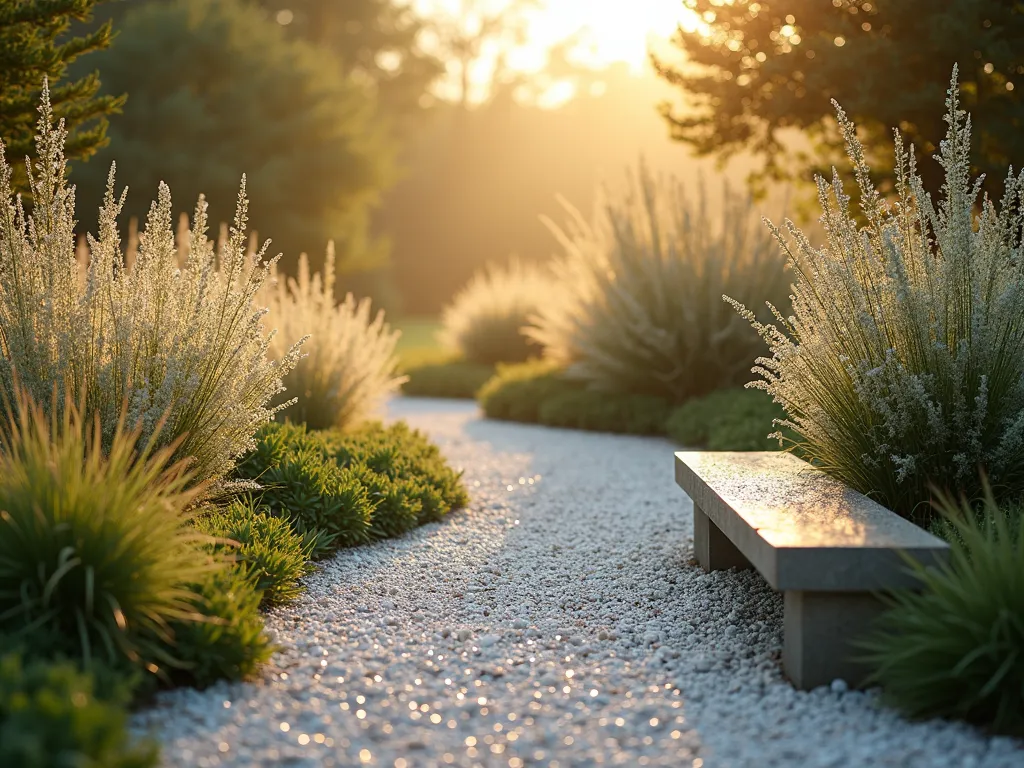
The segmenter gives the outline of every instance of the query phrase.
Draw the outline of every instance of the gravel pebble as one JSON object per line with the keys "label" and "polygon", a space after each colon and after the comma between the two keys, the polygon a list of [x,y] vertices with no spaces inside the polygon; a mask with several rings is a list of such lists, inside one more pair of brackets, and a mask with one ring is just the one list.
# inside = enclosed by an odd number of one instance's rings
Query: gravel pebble
{"label": "gravel pebble", "polygon": [[340,553],[307,579],[308,594],[267,616],[268,631],[283,648],[258,682],[166,691],[132,719],[135,730],[159,736],[166,766],[510,766],[793,766],[816,768],[848,766],[1019,768],[1024,765],[1024,745],[1012,739],[990,737],[964,724],[935,721],[911,723],[880,705],[876,692],[851,691],[841,679],[812,692],[795,691],[780,674],[782,600],[753,572],[704,573],[693,564],[691,504],[673,482],[672,449],[668,442],[483,421],[470,403],[397,398],[388,414],[429,432],[455,466],[463,469],[473,500],[469,508],[396,540]]}

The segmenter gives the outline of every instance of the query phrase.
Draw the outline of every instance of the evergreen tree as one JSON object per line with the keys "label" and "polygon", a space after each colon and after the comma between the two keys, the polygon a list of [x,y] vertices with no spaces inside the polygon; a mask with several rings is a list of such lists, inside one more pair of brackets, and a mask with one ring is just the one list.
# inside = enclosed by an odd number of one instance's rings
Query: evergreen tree
{"label": "evergreen tree", "polygon": [[[698,154],[725,158],[740,151],[752,151],[765,161],[755,181],[809,177],[810,171],[844,164],[841,140],[835,128],[831,99],[837,99],[857,125],[880,181],[892,183],[891,131],[896,127],[914,144],[919,157],[934,155],[946,128],[934,104],[941,103],[953,63],[959,63],[962,106],[973,114],[975,171],[988,174],[988,187],[1000,187],[1007,164],[1024,165],[1024,5],[1014,0],[767,0],[726,4],[715,0],[686,0],[686,5],[707,24],[690,33],[681,29],[674,40],[689,60],[679,67],[654,58],[661,75],[684,91],[689,105],[684,111],[661,106],[675,138],[692,146]],[[803,130],[811,139],[816,161],[786,149],[783,131],[794,128]],[[919,165],[927,187],[934,192],[941,182],[942,169],[929,158]]]}
{"label": "evergreen tree", "polygon": [[26,191],[23,162],[25,157],[32,154],[41,88],[44,78],[49,80],[50,98],[56,117],[63,118],[70,133],[66,150],[68,158],[77,159],[88,157],[107,144],[107,116],[119,111],[125,100],[123,96],[99,95],[100,83],[98,74],[94,72],[67,82],[60,82],[69,64],[82,55],[107,48],[112,40],[112,29],[109,23],[77,36],[67,34],[72,23],[88,21],[95,6],[104,0],[0,0],[0,133],[8,159],[15,169],[15,183],[22,191]]}
{"label": "evergreen tree", "polygon": [[391,116],[395,128],[404,130],[415,126],[413,119],[423,111],[423,97],[430,85],[445,69],[439,60],[420,49],[419,39],[425,28],[424,23],[407,4],[388,0],[255,0],[291,35],[328,49],[335,55],[345,73],[371,83],[376,93],[382,113]]}
{"label": "evergreen tree", "polygon": [[111,161],[117,162],[117,187],[129,186],[125,215],[145,219],[149,201],[162,179],[175,191],[174,211],[190,213],[200,192],[208,198],[211,222],[230,221],[242,173],[247,174],[251,225],[272,242],[271,253],[283,252],[282,269],[292,272],[300,252],[308,252],[316,264],[330,239],[336,240],[340,268],[365,268],[381,263],[385,246],[370,235],[370,215],[380,193],[393,179],[395,149],[388,133],[379,123],[372,90],[348,77],[331,53],[302,40],[290,39],[264,9],[244,0],[170,0],[166,2],[134,2],[118,21],[119,37],[113,46],[95,57],[107,88],[131,94],[123,114],[110,126],[111,146],[73,170],[72,179],[78,186],[79,218],[85,228],[94,228]]}

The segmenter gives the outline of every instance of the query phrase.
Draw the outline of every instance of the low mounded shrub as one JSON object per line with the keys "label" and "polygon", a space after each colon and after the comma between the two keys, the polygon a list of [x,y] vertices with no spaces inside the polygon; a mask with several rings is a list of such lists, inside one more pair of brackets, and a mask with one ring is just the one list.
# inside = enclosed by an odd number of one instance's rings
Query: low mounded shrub
{"label": "low mounded shrub", "polygon": [[200,581],[190,585],[193,595],[191,606],[197,617],[172,623],[173,650],[176,661],[170,676],[174,683],[204,688],[220,680],[239,680],[251,678],[276,650],[264,632],[264,621],[259,609],[263,593],[255,587],[250,571],[244,564],[239,567],[222,568],[205,574]]}
{"label": "low mounded shrub", "polygon": [[499,366],[496,373],[478,392],[477,399],[487,418],[539,424],[541,404],[547,399],[556,395],[582,391],[582,386],[565,378],[563,369],[558,364],[544,361],[532,361],[527,363]]}
{"label": "low mounded shrub", "polygon": [[252,261],[245,258],[246,201],[244,178],[232,232],[217,255],[206,237],[206,201],[198,201],[187,262],[178,264],[175,249],[170,191],[162,184],[143,233],[136,262],[126,269],[116,222],[125,198],[115,196],[113,168],[99,220],[98,238],[89,238],[87,264],[76,263],[74,188],[67,186],[63,122],[54,127],[48,92],[44,90],[37,139],[39,160],[32,165],[32,212],[30,216],[11,190],[11,166],[0,156],[0,194],[5,202],[0,224],[0,319],[4,339],[0,349],[0,389],[13,404],[17,379],[37,402],[62,408],[65,401],[50,398],[67,390],[87,414],[99,413],[104,451],[110,452],[120,414],[127,403],[126,424],[140,427],[143,444],[156,437],[158,447],[176,442],[175,458],[189,458],[194,482],[220,479],[232,469],[235,459],[252,447],[253,434],[276,412],[268,404],[282,389],[281,377],[295,364],[299,351],[292,347],[278,361],[267,357],[262,317],[252,301],[270,272],[261,252]]}
{"label": "low mounded shrub", "polygon": [[547,426],[642,435],[660,435],[664,433],[666,421],[672,406],[662,398],[640,395],[628,395],[601,393],[583,389],[551,395],[542,402],[538,411],[538,422]]}
{"label": "low mounded shrub", "polygon": [[68,661],[52,662],[24,659],[18,652],[0,655],[0,765],[21,768],[146,768],[158,764],[158,752],[155,744],[131,742],[128,731],[125,707],[130,696],[129,690],[107,691],[104,697],[97,696],[95,679]]}
{"label": "low mounded shrub", "polygon": [[226,507],[213,510],[196,521],[197,529],[214,539],[213,550],[219,554],[233,557],[236,567],[249,577],[254,587],[262,596],[261,607],[277,605],[293,600],[302,593],[301,578],[310,572],[309,558],[313,543],[305,540],[285,521],[253,506],[251,499],[235,500]]}
{"label": "low mounded shrub", "polygon": [[785,419],[785,411],[766,394],[755,390],[737,388],[715,392],[700,398],[696,398],[673,410],[666,424],[667,435],[682,446],[718,451],[755,451],[780,449],[779,440],[768,436],[777,431],[773,421]]}
{"label": "low mounded shrub", "polygon": [[425,364],[407,369],[407,379],[402,386],[403,393],[410,396],[473,399],[479,390],[495,374],[495,366],[461,360],[443,362]]}
{"label": "low mounded shrub", "polygon": [[[196,549],[201,536],[193,530],[185,511],[203,489],[189,485],[189,476],[180,463],[169,465],[175,444],[154,448],[157,433],[139,451],[136,432],[127,432],[117,426],[105,442],[97,420],[90,429],[74,404],[64,404],[61,415],[48,417],[22,393],[0,446],[0,631],[41,655],[65,654],[90,665],[95,658],[116,667],[148,668],[151,672],[174,661],[169,625],[188,621],[193,593],[186,585],[219,566]],[[106,456],[99,446],[109,444]]]}
{"label": "low mounded shrub", "polygon": [[1020,527],[1021,509],[1000,510],[989,493],[981,518],[966,502],[959,507],[945,500],[940,509],[952,550],[949,565],[940,569],[927,569],[917,564],[913,566],[924,588],[920,591],[901,591],[886,597],[890,607],[879,619],[872,635],[864,643],[865,659],[874,670],[870,681],[881,684],[887,700],[913,717],[961,718],[1001,733],[1024,737],[1024,532]]}
{"label": "low mounded shrub", "polygon": [[[303,356],[286,378],[287,396],[295,396],[299,400],[285,412],[288,420],[304,423],[312,429],[349,428],[376,412],[383,400],[398,389],[404,379],[395,372],[398,361],[395,351],[399,333],[386,324],[382,310],[372,317],[370,299],[357,300],[349,293],[339,305],[335,300],[335,258],[333,243],[328,246],[323,273],[311,273],[307,256],[300,255],[298,277],[265,283],[256,300],[267,306],[280,332],[271,340],[269,351],[274,358],[288,355],[288,344],[309,334],[302,348]],[[281,406],[287,401],[281,395],[276,403]]]}
{"label": "low mounded shrub", "polygon": [[340,547],[353,546],[376,539],[399,535],[417,525],[437,519],[469,501],[458,474],[450,468],[437,447],[423,435],[401,423],[386,427],[372,422],[347,434],[336,431],[314,432],[297,425],[270,425],[262,430],[257,449],[238,465],[238,478],[257,482],[261,488],[253,493],[253,503],[288,522],[309,543],[313,558],[325,557]]}
{"label": "low mounded shrub", "polygon": [[560,290],[553,278],[542,269],[514,259],[505,267],[491,265],[476,274],[443,311],[441,337],[444,344],[459,353],[466,361],[486,365],[522,362],[539,355],[540,347],[523,332],[531,316],[545,303],[557,301]]}
{"label": "low mounded shrub", "polygon": [[787,301],[789,279],[783,258],[774,250],[769,234],[760,227],[750,201],[725,190],[722,214],[717,226],[708,212],[704,188],[698,190],[696,201],[690,200],[677,180],[656,180],[642,164],[626,195],[600,207],[591,224],[568,205],[570,219],[565,231],[548,222],[566,252],[553,262],[554,281],[565,287],[564,296],[540,304],[527,334],[543,346],[544,358],[565,369],[566,375],[600,391],[655,396],[678,404],[721,388],[746,383],[753,360],[765,351],[765,344],[720,301],[723,294],[765,298],[781,303]]}
{"label": "low mounded shrub", "polygon": [[548,426],[632,434],[662,434],[671,408],[666,400],[651,396],[605,393],[588,390],[580,383],[566,378],[563,369],[551,362],[533,361],[522,364],[499,366],[496,375],[479,391],[478,400],[487,418],[542,424]]}
{"label": "low mounded shrub", "polygon": [[941,198],[934,203],[917,175],[914,152],[896,143],[897,201],[891,205],[872,185],[863,151],[852,124],[836,104],[840,126],[855,169],[864,227],[850,213],[850,198],[836,172],[831,183],[817,179],[827,243],[816,249],[790,221],[785,224],[790,238],[773,228],[791,263],[795,280],[792,318],[776,312],[779,325],[762,325],[734,301],[769,343],[772,356],[758,359],[759,385],[788,411],[787,425],[800,435],[799,453],[854,488],[907,517],[926,523],[933,513],[929,501],[933,485],[959,496],[980,497],[979,466],[989,475],[998,499],[1013,499],[1024,493],[1024,261],[1020,256],[1024,226],[1024,174],[1008,174],[1000,205],[979,197],[980,182],[970,179],[970,120],[960,108],[955,70],[947,101],[947,135],[936,158],[946,171]]}

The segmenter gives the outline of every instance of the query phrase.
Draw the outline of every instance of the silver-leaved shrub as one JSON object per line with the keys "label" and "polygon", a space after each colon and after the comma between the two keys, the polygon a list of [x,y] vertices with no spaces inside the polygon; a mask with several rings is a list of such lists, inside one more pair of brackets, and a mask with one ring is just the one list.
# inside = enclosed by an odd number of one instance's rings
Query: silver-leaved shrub
{"label": "silver-leaved shrub", "polygon": [[89,236],[87,260],[76,260],[74,187],[67,184],[64,146],[67,136],[63,122],[54,124],[48,91],[43,92],[36,142],[38,159],[30,165],[31,214],[11,187],[11,169],[0,150],[0,193],[5,201],[0,210],[0,383],[7,402],[13,404],[18,380],[34,401],[62,410],[65,393],[100,420],[105,451],[110,449],[123,409],[128,427],[138,427],[144,445],[157,433],[155,448],[180,439],[174,457],[188,459],[194,481],[217,481],[231,470],[236,458],[254,446],[253,435],[276,411],[268,403],[283,390],[282,377],[298,362],[298,347],[292,347],[275,360],[266,355],[272,334],[263,332],[264,313],[253,302],[271,269],[262,252],[250,261],[245,258],[246,197],[243,181],[231,235],[217,254],[207,238],[206,202],[198,200],[186,262],[179,264],[175,247],[170,190],[163,184],[150,211],[134,264],[126,268],[116,222],[125,197],[115,197],[112,167],[96,237]]}
{"label": "silver-leaved shrub", "polygon": [[289,420],[301,422],[314,429],[348,428],[373,415],[386,397],[396,392],[406,379],[396,373],[398,362],[396,346],[400,333],[386,324],[383,309],[372,314],[370,298],[356,300],[350,292],[339,304],[335,299],[335,256],[333,243],[328,246],[323,273],[311,272],[307,255],[301,254],[297,278],[278,279],[265,284],[258,295],[258,302],[268,307],[280,332],[270,343],[270,352],[274,355],[288,355],[287,340],[310,335],[303,346],[304,355],[287,378],[288,395],[294,395],[298,400],[286,413]]}
{"label": "silver-leaved shrub", "polygon": [[567,205],[570,217],[565,229],[550,225],[565,250],[554,262],[555,279],[566,289],[558,301],[544,302],[534,318],[530,335],[544,347],[544,357],[566,367],[566,375],[599,390],[661,397],[678,403],[727,386],[740,386],[748,380],[751,361],[766,350],[763,340],[720,300],[723,293],[751,298],[769,295],[777,304],[787,301],[789,276],[768,232],[761,226],[750,200],[725,188],[719,215],[712,215],[703,185],[692,195],[674,178],[656,179],[642,164],[624,195],[600,204],[592,222]]}
{"label": "silver-leaved shrub", "polygon": [[560,287],[548,272],[541,267],[512,259],[507,266],[491,265],[476,273],[443,310],[441,338],[443,344],[471,362],[490,365],[521,362],[540,355],[541,348],[525,334],[530,318],[545,304],[560,301]]}
{"label": "silver-leaved shrub", "polygon": [[970,179],[970,119],[959,107],[955,69],[946,104],[947,133],[937,157],[946,175],[940,198],[934,202],[917,175],[913,148],[908,151],[897,133],[895,200],[887,201],[873,185],[854,127],[836,103],[837,114],[860,191],[861,223],[850,212],[850,199],[836,170],[830,183],[817,179],[826,242],[816,249],[792,222],[785,222],[789,238],[772,225],[796,276],[792,318],[776,311],[778,326],[761,324],[733,300],[771,346],[771,356],[757,360],[761,380],[751,385],[766,389],[789,413],[783,424],[800,434],[799,452],[841,480],[909,517],[927,519],[932,486],[976,497],[981,491],[979,468],[986,470],[997,493],[1009,497],[1024,492],[1024,258],[1022,252],[1024,177],[1010,169],[999,205],[980,193],[981,179]]}

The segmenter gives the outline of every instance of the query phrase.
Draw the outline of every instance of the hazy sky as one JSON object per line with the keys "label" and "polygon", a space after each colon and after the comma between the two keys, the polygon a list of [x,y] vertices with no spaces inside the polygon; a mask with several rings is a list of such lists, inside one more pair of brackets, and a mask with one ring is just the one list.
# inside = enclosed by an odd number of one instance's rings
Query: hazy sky
{"label": "hazy sky", "polygon": [[[540,58],[547,46],[586,26],[588,39],[593,43],[593,61],[605,64],[615,61],[625,61],[639,69],[644,65],[646,48],[650,36],[667,38],[680,22],[691,29],[695,22],[693,15],[684,8],[681,0],[543,0],[543,8],[530,13],[530,42],[523,54],[525,62],[531,55]],[[425,15],[433,13],[457,13],[464,0],[413,0],[414,7]],[[482,8],[504,7],[509,0],[476,0]]]}

